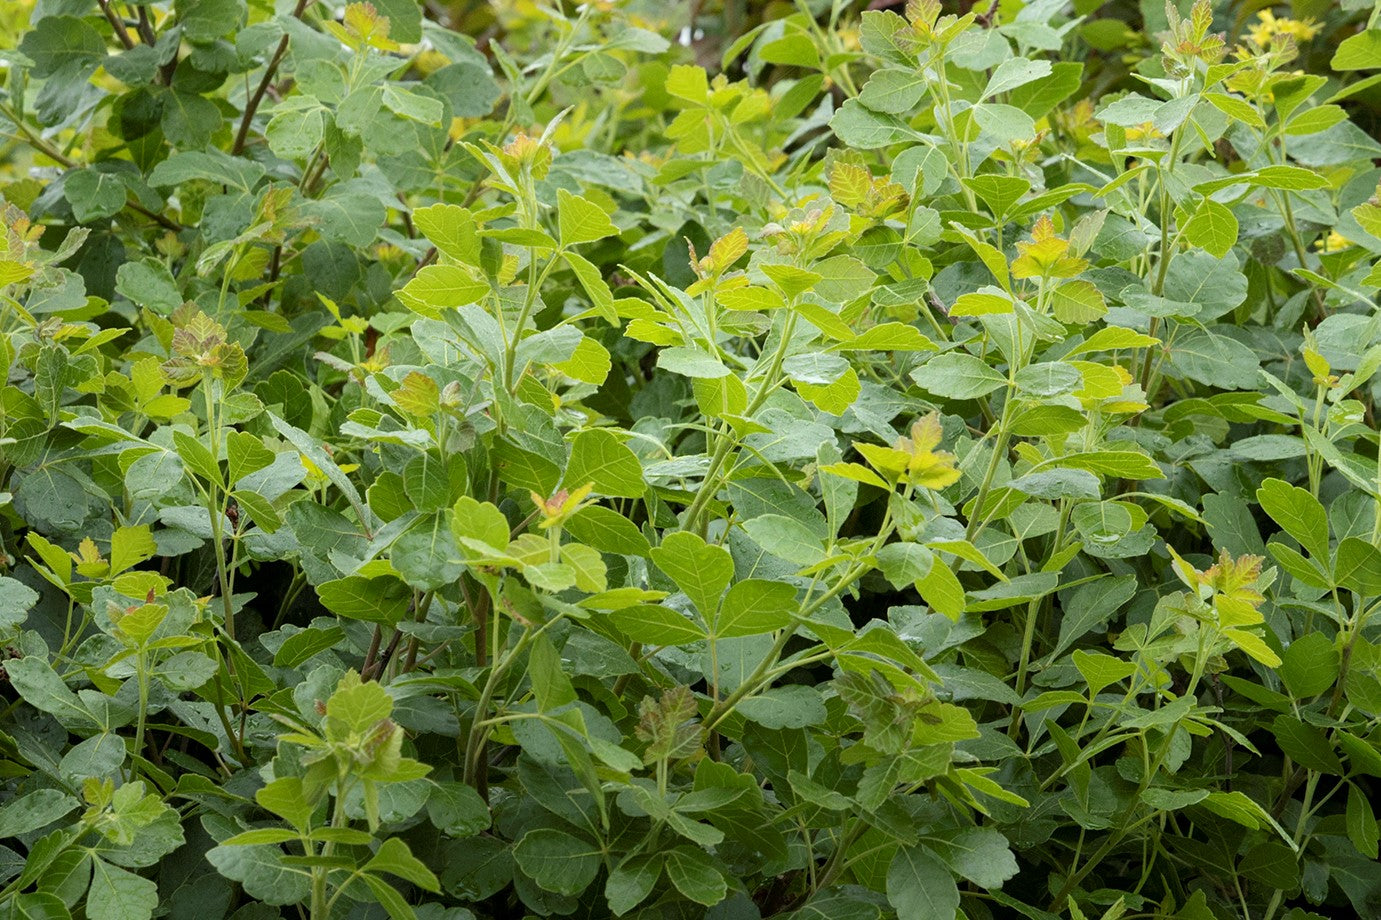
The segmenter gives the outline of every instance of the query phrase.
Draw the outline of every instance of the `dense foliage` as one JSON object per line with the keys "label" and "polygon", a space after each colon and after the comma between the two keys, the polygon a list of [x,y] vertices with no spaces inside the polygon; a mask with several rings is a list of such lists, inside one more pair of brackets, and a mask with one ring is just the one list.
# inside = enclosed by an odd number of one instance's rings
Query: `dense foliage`
{"label": "dense foliage", "polygon": [[0,7],[0,226],[0,643],[0,918],[47,920],[610,917],[828,920],[1136,917],[1261,920],[1381,916],[1376,798],[1381,768],[1381,304],[1378,97],[1381,92],[1381,4],[1058,0],[749,3],[256,0],[9,0]]}

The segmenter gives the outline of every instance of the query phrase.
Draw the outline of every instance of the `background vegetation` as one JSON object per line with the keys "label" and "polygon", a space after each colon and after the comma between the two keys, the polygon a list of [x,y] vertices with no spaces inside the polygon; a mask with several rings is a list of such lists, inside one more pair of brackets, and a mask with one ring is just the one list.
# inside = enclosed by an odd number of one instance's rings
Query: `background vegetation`
{"label": "background vegetation", "polygon": [[1376,797],[1381,757],[1381,453],[1374,413],[1381,369],[1380,5],[1343,2],[854,2],[443,0],[12,0],[0,7],[0,359],[6,371],[0,405],[0,917],[49,920],[605,917],[834,920],[1135,917],[1264,920],[1381,916]]}

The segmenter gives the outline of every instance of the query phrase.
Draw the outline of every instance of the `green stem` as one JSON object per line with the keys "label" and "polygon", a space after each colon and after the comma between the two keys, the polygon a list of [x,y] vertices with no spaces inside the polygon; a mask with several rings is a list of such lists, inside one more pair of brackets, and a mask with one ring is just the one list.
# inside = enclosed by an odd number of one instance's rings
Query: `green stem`
{"label": "green stem", "polygon": [[[1158,812],[1152,811],[1134,822],[1129,819],[1140,804],[1141,795],[1149,786],[1169,752],[1181,724],[1177,721],[1167,732],[1154,758],[1147,767],[1136,792],[1130,799],[1131,803],[1113,823],[1113,830],[1109,837],[1083,866],[1070,874],[1053,899],[1049,908],[1053,912],[1062,910],[1068,896],[1118,844],[1134,830],[1149,821]],[[1183,696],[1193,697],[1202,678],[1207,661],[1207,649],[1217,641],[1217,628],[1201,623],[1193,671]],[[1212,640],[1208,639],[1211,630]]]}
{"label": "green stem", "polygon": [[[714,706],[705,721],[705,729],[712,730],[723,721],[740,701],[755,691],[768,679],[775,679],[776,674],[773,670],[786,646],[795,634],[798,623],[807,619],[825,604],[841,594],[872,567],[869,563],[859,563],[850,567],[835,585],[814,600],[808,600],[796,616],[796,621],[782,630],[771,648],[748,677],[728,696]],[[890,505],[872,547],[874,553],[885,544],[893,529]]]}
{"label": "green stem", "polygon": [[[207,507],[210,517],[219,588],[221,595],[226,633],[232,641],[236,639],[234,606],[229,575],[225,560],[223,523],[225,517],[218,482],[210,481],[207,488]],[[213,392],[215,379],[208,372],[203,375],[203,392],[205,400],[210,451],[213,465],[219,471],[220,450],[219,424],[216,413],[216,400]]]}
{"label": "green stem", "polygon": [[1001,416],[997,425],[994,448],[974,502],[973,510],[966,528],[966,539],[972,541],[981,530],[984,519],[983,508],[1000,464],[1005,456],[1010,435],[1009,429],[1016,388],[1009,382]]}
{"label": "green stem", "polygon": [[734,441],[730,433],[725,431],[720,436],[701,485],[685,514],[682,529],[694,533],[701,533],[703,539],[703,528],[697,527],[697,522],[705,508],[719,489],[715,483],[720,470],[733,447]]}
{"label": "green stem", "polygon": [[504,386],[511,393],[513,388],[515,369],[516,352],[521,341],[523,330],[539,297],[540,290],[559,259],[559,253],[549,259],[539,273],[535,273],[535,269],[530,270],[529,283],[523,306],[517,318],[514,330],[505,347],[504,374]]}
{"label": "green stem", "polygon": [[[1307,821],[1310,816],[1310,808],[1321,774],[1309,770],[1304,797],[1301,804],[1300,811],[1292,839],[1297,846],[1302,842]],[[1272,920],[1281,903],[1283,896],[1283,890],[1276,888],[1274,892],[1262,920]]]}
{"label": "green stem", "polygon": [[[698,522],[706,507],[718,490],[717,477],[734,444],[733,438],[725,430],[712,456],[701,487],[686,512],[682,529],[691,532],[699,532],[704,537],[703,528],[698,527]],[[776,388],[776,382],[793,337],[798,314],[789,308],[783,324],[781,337],[759,388],[743,414],[751,418],[762,406]]]}
{"label": "green stem", "polygon": [[[481,772],[484,748],[489,734],[488,715],[490,706],[498,689],[500,680],[510,667],[522,654],[530,643],[552,626],[565,618],[559,613],[540,627],[525,630],[505,657],[499,659],[496,635],[493,659],[495,663],[490,672],[476,704],[474,717],[467,737],[463,759],[464,777],[466,783],[482,791],[484,786]],[[493,633],[498,633],[497,615]]]}
{"label": "green stem", "polygon": [[[143,757],[144,744],[150,688],[149,684],[148,663],[145,653],[142,648],[136,655],[137,680],[138,688],[138,703],[139,707],[136,719],[136,728],[133,752],[136,757]],[[133,765],[130,772],[133,774]]]}
{"label": "green stem", "polygon": [[[328,900],[326,896],[328,878],[330,871],[330,866],[317,866],[312,868],[312,885],[310,915],[311,920],[327,920],[335,898]],[[342,781],[337,788],[331,827],[335,828],[344,827],[346,823],[344,803],[348,786]],[[326,860],[334,854],[334,841],[328,840],[323,845],[322,856]]]}

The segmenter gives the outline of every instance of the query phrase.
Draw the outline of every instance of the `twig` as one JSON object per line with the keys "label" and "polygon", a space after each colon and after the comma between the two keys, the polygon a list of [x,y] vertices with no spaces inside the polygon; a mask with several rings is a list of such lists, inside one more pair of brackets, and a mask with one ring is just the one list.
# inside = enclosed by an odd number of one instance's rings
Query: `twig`
{"label": "twig", "polygon": [[[45,139],[32,128],[21,120],[18,113],[0,103],[0,113],[10,120],[33,148],[51,159],[65,169],[72,169],[78,166],[77,162],[64,154]],[[162,214],[146,208],[127,198],[125,207],[142,215],[173,232],[181,232],[184,228],[180,223]]]}
{"label": "twig", "polygon": [[378,681],[388,666],[398,647],[403,633],[400,629],[395,628],[389,644],[368,674],[364,675],[365,679]]}
{"label": "twig", "polygon": [[[232,149],[232,154],[237,155],[241,153],[246,143],[252,120],[270,85],[275,76],[289,45],[289,37],[285,32],[267,65],[259,83],[251,97],[247,101]],[[308,8],[316,0],[298,0],[293,12],[293,17],[300,19]]]}
{"label": "twig", "polygon": [[124,22],[110,6],[109,0],[97,0],[103,14],[114,30],[122,45],[128,50],[135,48],[135,43],[129,36]]}
{"label": "twig", "polygon": [[381,625],[376,624],[373,631],[370,643],[365,656],[361,669],[361,676],[362,680],[368,680],[377,655],[381,639]]}
{"label": "twig", "polygon": [[146,45],[155,46],[157,39],[147,12],[146,4],[140,3],[136,5],[138,16],[138,31],[142,40]]}

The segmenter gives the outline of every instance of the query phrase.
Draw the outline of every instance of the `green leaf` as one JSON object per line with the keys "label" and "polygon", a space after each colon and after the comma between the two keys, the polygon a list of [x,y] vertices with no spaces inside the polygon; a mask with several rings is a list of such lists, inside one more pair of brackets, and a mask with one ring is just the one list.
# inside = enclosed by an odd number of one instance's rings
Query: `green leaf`
{"label": "green leaf", "polygon": [[1257,501],[1265,512],[1316,559],[1326,563],[1329,558],[1329,530],[1327,516],[1322,504],[1306,490],[1289,484],[1281,480],[1272,478],[1265,480],[1256,492]]}
{"label": "green leaf", "polygon": [[391,626],[397,624],[408,611],[412,598],[412,589],[392,575],[372,577],[352,575],[320,584],[317,589],[321,603],[328,609],[340,616]]}
{"label": "green leaf", "polygon": [[985,889],[995,889],[1017,874],[1019,867],[1006,839],[997,829],[985,828],[968,828],[944,839],[929,840],[929,847],[959,876]]}
{"label": "green leaf", "polygon": [[935,611],[957,622],[966,608],[965,592],[957,577],[947,565],[935,564],[929,570],[915,585],[923,600]]}
{"label": "green leaf", "polygon": [[632,641],[651,646],[672,646],[685,645],[704,640],[706,636],[705,631],[693,621],[672,609],[660,606],[641,605],[620,609],[609,614],[609,621]]}
{"label": "green leaf", "polygon": [[980,98],[987,99],[1050,75],[1053,69],[1049,61],[1033,60],[1017,57],[1005,60],[995,68]]}
{"label": "green leaf", "polygon": [[774,263],[766,263],[761,266],[762,272],[789,298],[810,290],[825,278],[823,274],[788,264]]}
{"label": "green leaf", "polygon": [[992,175],[984,175],[964,179],[963,184],[977,195],[989,208],[994,215],[1005,215],[1032,188],[1029,181],[1019,177]]}
{"label": "green leaf", "polygon": [[221,843],[225,846],[244,846],[281,843],[299,839],[298,832],[285,828],[257,828],[234,835]]}
{"label": "green leaf", "polygon": [[1349,838],[1360,853],[1370,859],[1378,859],[1378,841],[1381,835],[1371,802],[1365,793],[1356,785],[1350,785],[1345,815],[1347,833]]}
{"label": "green leaf", "polygon": [[307,898],[310,892],[311,880],[307,872],[284,864],[282,851],[275,845],[237,847],[216,846],[207,851],[206,858],[222,875],[241,884],[246,894],[271,905],[295,904]]}
{"label": "green leaf", "polygon": [[1328,180],[1316,171],[1293,166],[1277,165],[1262,168],[1251,175],[1249,180],[1252,185],[1296,191],[1328,187]]}
{"label": "green leaf", "polygon": [[1192,380],[1217,388],[1250,390],[1256,386],[1259,379],[1259,362],[1251,349],[1232,338],[1205,328],[1194,328],[1177,338],[1171,348],[1171,362],[1176,369]]}
{"label": "green leaf", "polygon": [[1102,292],[1091,282],[1079,279],[1062,282],[1053,292],[1051,300],[1052,313],[1059,322],[1071,324],[1086,324],[1102,317],[1107,313],[1106,301]]}
{"label": "green leaf", "polygon": [[923,845],[901,847],[893,857],[886,874],[886,892],[889,903],[895,908],[899,916],[914,920],[953,920],[959,907],[960,898],[958,888],[953,877],[943,861],[929,848]]}
{"label": "green leaf", "polygon": [[812,565],[824,558],[821,538],[807,525],[796,519],[776,514],[758,516],[744,523],[743,527],[751,539],[770,554],[800,566]]}
{"label": "green leaf", "polygon": [[928,548],[915,543],[901,541],[886,545],[875,554],[880,571],[894,587],[900,589],[915,583],[927,575],[935,561],[934,555]]}
{"label": "green leaf", "polygon": [[1212,792],[1199,804],[1211,812],[1250,829],[1254,830],[1266,825],[1274,829],[1286,843],[1298,853],[1298,848],[1282,826],[1265,811],[1260,805],[1240,791]]}
{"label": "green leaf", "polygon": [[227,481],[233,486],[245,477],[268,467],[274,462],[276,455],[266,447],[258,437],[247,432],[236,431],[228,433],[226,442],[227,458]]}
{"label": "green leaf", "polygon": [[595,339],[586,336],[581,338],[570,358],[566,360],[552,363],[553,367],[572,379],[598,386],[604,383],[613,367],[610,352]]}
{"label": "green leaf", "polygon": [[1059,61],[1052,64],[1052,71],[1050,75],[1022,85],[1010,93],[1009,102],[1036,120],[1047,115],[1059,104],[1074,95],[1082,81],[1084,64],[1080,62]]}
{"label": "green leaf", "polygon": [[1381,596],[1381,551],[1371,543],[1349,535],[1338,544],[1334,569],[1336,583],[1363,597],[1372,598]]}
{"label": "green leaf", "polygon": [[928,87],[925,76],[913,70],[885,68],[874,72],[863,87],[858,97],[859,103],[869,111],[893,115],[901,115],[913,109],[927,95]]}
{"label": "green leaf", "polygon": [[1152,458],[1141,452],[1132,450],[1099,450],[1101,451],[1074,452],[1044,462],[1033,469],[1040,470],[1052,467],[1087,470],[1101,475],[1139,481],[1165,478],[1165,474]]}
{"label": "green leaf", "polygon": [[1096,499],[1100,497],[1098,478],[1086,470],[1076,469],[1052,469],[1027,474],[1009,482],[1007,487],[1031,496],[1050,500],[1073,498]]}
{"label": "green leaf", "polygon": [[563,247],[596,241],[620,232],[604,211],[596,205],[563,189],[558,189],[558,217],[560,242]]}
{"label": "green leaf", "polygon": [[[1283,130],[1285,134],[1295,136],[1315,134],[1329,129],[1346,119],[1346,113],[1339,105],[1322,105],[1299,112],[1289,119]],[[1381,52],[1381,42],[1377,49]]]}
{"label": "green leaf", "polygon": [[646,536],[626,517],[611,509],[595,505],[584,507],[566,521],[565,530],[575,539],[600,551],[625,555],[649,556],[651,548]]}
{"label": "green leaf", "polygon": [[1336,71],[1375,69],[1381,68],[1381,29],[1370,28],[1346,38],[1340,43],[1330,63],[1330,67]]}
{"label": "green leaf", "polygon": [[708,79],[704,69],[696,66],[677,64],[670,69],[665,82],[665,89],[668,94],[693,104],[704,105],[708,100]]}
{"label": "green leaf", "polygon": [[148,176],[149,184],[155,187],[171,187],[191,181],[200,180],[230,187],[247,193],[265,176],[264,166],[249,160],[232,157],[218,150],[202,151],[183,151],[175,153],[155,166]]}
{"label": "green leaf", "polygon": [[148,920],[159,903],[158,889],[155,883],[120,867],[100,859],[92,858],[92,877],[86,900],[86,914],[89,920]]}
{"label": "green leaf", "polygon": [[379,903],[383,907],[391,920],[416,920],[416,913],[412,908],[393,886],[378,877],[366,874],[363,878]]}
{"label": "green leaf", "polygon": [[1265,841],[1249,849],[1238,864],[1237,870],[1242,876],[1270,889],[1293,890],[1299,884],[1300,872],[1298,857],[1291,849],[1276,841]]}
{"label": "green leaf", "polygon": [[422,41],[422,6],[412,0],[378,0],[374,4],[380,14],[389,18],[389,38],[400,43],[413,44]]}
{"label": "green leaf", "polygon": [[760,46],[757,51],[759,58],[769,63],[815,68],[819,66],[819,53],[811,36],[798,29],[788,31],[781,37]]}
{"label": "green leaf", "polygon": [[1006,384],[1005,378],[977,357],[961,351],[951,351],[932,357],[923,365],[911,373],[911,377],[921,388],[934,395],[954,399],[970,399],[985,395]]}
{"label": "green leaf", "polygon": [[[1195,315],[1201,322],[1208,322],[1233,310],[1246,299],[1248,291],[1247,279],[1240,270],[1235,257],[1216,257],[1208,253],[1191,250],[1177,255],[1170,264],[1163,293],[1168,300],[1196,305],[1199,309]],[[1254,380],[1241,388],[1255,387]]]}
{"label": "green leaf", "polygon": [[[165,315],[170,313],[183,303],[183,297],[170,271],[161,263],[149,260],[128,262],[118,268],[116,278],[116,291],[126,297],[137,306],[150,309],[157,313]],[[124,190],[122,185],[119,205],[123,206],[125,198]]]}
{"label": "green leaf", "polygon": [[[983,135],[991,142],[1004,145],[1031,140],[1035,134],[1034,120],[1023,110],[1014,106],[989,102],[983,102],[972,107],[969,111],[973,120],[981,129]],[[961,127],[961,131],[967,130]]]}
{"label": "green leaf", "polygon": [[919,139],[918,134],[897,116],[869,109],[856,99],[850,99],[843,104],[830,120],[830,125],[836,135],[843,144],[858,149],[874,149],[898,143]]}
{"label": "green leaf", "polygon": [[473,214],[469,210],[458,205],[441,203],[415,209],[412,213],[413,222],[429,241],[442,253],[468,265],[480,267],[480,243]]}
{"label": "green leaf", "polygon": [[319,231],[324,238],[357,247],[364,247],[373,243],[380,229],[387,221],[387,210],[369,185],[362,180],[353,179],[333,186],[322,198],[302,204],[304,211],[315,220]]}
{"label": "green leaf", "polygon": [[1088,686],[1091,699],[1108,686],[1121,682],[1137,672],[1137,667],[1135,663],[1116,658],[1110,655],[1089,652],[1079,649],[1074,651],[1071,657],[1076,667]]}
{"label": "green leaf", "polygon": [[1339,677],[1340,654],[1332,640],[1317,631],[1299,637],[1284,650],[1282,665],[1279,669],[1280,675],[1291,695],[1297,700],[1308,700],[1331,689]]}
{"label": "green leaf", "polygon": [[588,429],[578,433],[572,442],[570,460],[563,479],[568,489],[591,483],[597,493],[614,497],[639,497],[646,489],[642,476],[642,468],[637,456],[610,431],[603,429]]}
{"label": "green leaf", "polygon": [[286,820],[300,832],[308,829],[316,805],[306,800],[301,777],[288,776],[277,778],[260,788],[255,794],[255,801],[262,807]]}
{"label": "green leaf", "polygon": [[1257,108],[1243,98],[1222,93],[1211,92],[1204,94],[1204,98],[1214,106],[1234,120],[1259,128],[1265,128],[1266,124]]}
{"label": "green leaf", "polygon": [[731,374],[731,369],[710,352],[697,346],[674,346],[664,348],[658,353],[657,364],[659,368],[670,372],[695,379],[718,379]]}
{"label": "green leaf", "polygon": [[642,856],[635,856],[618,865],[609,873],[604,892],[610,908],[616,916],[622,916],[647,898],[651,893],[662,873],[663,857],[659,853]]}
{"label": "green leaf", "polygon": [[[5,907],[7,911],[6,916],[15,920],[69,920],[71,914],[62,898],[54,894],[43,891],[13,894]],[[80,884],[86,885],[85,878]]]}
{"label": "green leaf", "polygon": [[827,717],[825,703],[819,691],[812,687],[801,685],[787,685],[770,689],[758,695],[742,700],[735,710],[749,720],[772,730],[804,728],[824,723]]}
{"label": "green leaf", "polygon": [[115,174],[98,170],[94,166],[71,171],[66,177],[63,184],[63,194],[71,205],[78,221],[85,223],[111,217],[123,209],[128,193],[124,182]]}
{"label": "green leaf", "polygon": [[473,542],[490,554],[504,553],[510,541],[510,525],[500,510],[492,504],[479,502],[468,496],[463,496],[455,503],[450,517],[453,536],[463,546]]}
{"label": "green leaf", "polygon": [[403,840],[396,837],[390,837],[382,842],[378,849],[363,867],[363,871],[376,873],[385,872],[403,879],[427,891],[439,893],[440,887],[437,878],[421,861],[416,858]]}
{"label": "green leaf", "polygon": [[243,489],[232,492],[232,497],[238,504],[242,511],[247,512],[252,521],[260,527],[264,532],[272,534],[282,525],[282,519],[274,506],[261,495],[255,492]]}
{"label": "green leaf", "polygon": [[1290,715],[1280,714],[1271,724],[1271,730],[1284,753],[1301,766],[1327,774],[1338,775],[1342,774],[1342,765],[1324,732]]}
{"label": "green leaf", "polygon": [[1204,197],[1193,215],[1185,224],[1182,231],[1186,239],[1218,258],[1224,257],[1237,241],[1239,227],[1237,219],[1229,208],[1209,198]]}
{"label": "green leaf", "polygon": [[561,655],[547,637],[540,636],[533,641],[529,654],[528,668],[532,684],[533,696],[540,712],[550,712],[575,702],[577,697],[572,684],[564,672]]}
{"label": "green leaf", "polygon": [[760,579],[747,579],[733,584],[725,595],[718,616],[708,618],[711,637],[726,638],[757,635],[774,631],[788,625],[796,608],[796,589],[787,583]]}
{"label": "green leaf", "polygon": [[458,782],[439,782],[434,785],[426,806],[428,816],[434,825],[443,833],[452,837],[472,837],[488,829],[491,822],[489,808],[473,787]]}
{"label": "green leaf", "polygon": [[664,853],[664,864],[667,877],[682,895],[702,905],[713,906],[724,899],[728,891],[727,881],[705,852],[685,847],[677,847]]}
{"label": "green leaf", "polygon": [[1091,630],[1108,623],[1114,613],[1131,599],[1137,590],[1136,578],[1129,575],[1109,577],[1105,576],[1075,588],[1066,596],[1062,597],[1063,616],[1059,628],[1059,635],[1051,654],[1052,658],[1057,657]]}
{"label": "green leaf", "polygon": [[447,265],[431,265],[423,268],[402,288],[394,293],[400,301],[414,311],[430,317],[437,317],[441,310],[462,307],[480,302],[491,290],[485,281],[475,279],[462,267]]}
{"label": "green leaf", "polygon": [[66,816],[80,804],[75,798],[55,789],[39,789],[10,800],[0,811],[0,837],[9,839],[32,833]]}
{"label": "green leaf", "polygon": [[89,728],[99,724],[79,698],[68,686],[45,659],[35,656],[27,656],[20,659],[7,661],[5,666],[12,688],[31,706],[52,715],[65,726]]}
{"label": "green leaf", "polygon": [[157,545],[150,532],[148,525],[120,526],[111,537],[110,561],[110,575],[116,575],[156,555]]}
{"label": "green leaf", "polygon": [[1015,302],[1011,296],[1000,289],[990,286],[985,286],[976,291],[963,294],[956,299],[949,311],[950,317],[962,317],[1012,313],[1015,308]]}
{"label": "green leaf", "polygon": [[177,453],[187,468],[208,482],[219,485],[223,485],[221,469],[208,448],[198,439],[176,429],[173,433],[173,440]]}
{"label": "green leaf", "polygon": [[178,0],[176,7],[181,25],[187,38],[195,42],[209,42],[226,35],[243,24],[246,9],[243,0]]}
{"label": "green leaf", "polygon": [[652,549],[652,558],[657,567],[670,577],[701,613],[708,618],[718,609],[720,598],[734,575],[734,563],[728,551],[720,546],[708,545],[698,536],[682,531],[666,535],[661,545]]}
{"label": "green leaf", "polygon": [[592,883],[600,866],[600,851],[598,847],[562,831],[544,828],[529,831],[519,840],[512,853],[519,867],[543,889],[568,896],[578,895]]}
{"label": "green leaf", "polygon": [[33,76],[43,79],[63,73],[70,77],[95,67],[106,55],[105,42],[95,28],[82,19],[72,15],[47,15],[37,19],[32,30],[25,33],[18,49],[35,63],[31,71]]}
{"label": "green leaf", "polygon": [[267,415],[273,427],[329,479],[345,495],[363,523],[369,524],[373,523],[373,516],[367,513],[357,489],[331,457],[322,448],[319,442],[306,433],[270,412]]}
{"label": "green leaf", "polygon": [[860,20],[860,42],[863,50],[887,62],[910,68],[914,68],[919,47],[909,22],[893,11],[870,11],[862,13]]}
{"label": "green leaf", "polygon": [[161,93],[163,115],[161,125],[165,136],[171,143],[184,148],[197,148],[205,145],[222,122],[221,112],[213,101],[197,93],[170,90]]}

